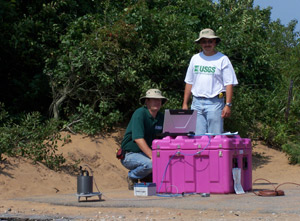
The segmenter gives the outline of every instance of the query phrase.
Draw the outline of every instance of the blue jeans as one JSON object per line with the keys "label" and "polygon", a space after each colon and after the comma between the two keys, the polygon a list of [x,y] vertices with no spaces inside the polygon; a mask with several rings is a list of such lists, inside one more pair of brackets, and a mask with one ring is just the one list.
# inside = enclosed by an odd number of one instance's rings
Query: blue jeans
{"label": "blue jeans", "polygon": [[223,133],[223,118],[221,117],[222,111],[224,107],[224,98],[219,98],[217,97],[213,98],[209,98],[193,97],[191,108],[192,109],[197,111],[196,135],[201,135],[206,133],[210,133],[219,134]]}
{"label": "blue jeans", "polygon": [[122,165],[129,170],[128,175],[130,178],[135,179],[142,179],[146,177],[148,175],[152,173],[152,163],[151,159],[147,157],[144,153],[138,153],[128,152],[123,160],[121,160]]}

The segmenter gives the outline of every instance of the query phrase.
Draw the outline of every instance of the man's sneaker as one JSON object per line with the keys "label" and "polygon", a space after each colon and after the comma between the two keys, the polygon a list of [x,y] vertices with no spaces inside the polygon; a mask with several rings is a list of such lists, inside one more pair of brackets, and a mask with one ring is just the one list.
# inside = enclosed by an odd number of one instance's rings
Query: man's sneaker
{"label": "man's sneaker", "polygon": [[128,175],[127,180],[128,184],[128,188],[129,190],[133,190],[134,188],[134,184],[138,182],[138,179],[136,179],[130,178]]}

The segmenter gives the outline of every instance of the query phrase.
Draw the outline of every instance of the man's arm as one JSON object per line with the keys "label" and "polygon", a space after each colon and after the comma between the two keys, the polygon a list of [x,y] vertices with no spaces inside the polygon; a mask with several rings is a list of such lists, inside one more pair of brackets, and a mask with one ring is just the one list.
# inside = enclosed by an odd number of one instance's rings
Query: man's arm
{"label": "man's arm", "polygon": [[138,138],[140,139],[136,139],[134,140],[141,150],[151,159],[152,159],[152,151],[151,149],[147,144],[144,138]]}
{"label": "man's arm", "polygon": [[[226,103],[232,103],[233,91],[233,85],[227,85],[226,88]],[[224,109],[222,111],[222,118],[225,118],[230,117],[231,113],[231,107],[230,107],[226,105],[225,105]]]}
{"label": "man's arm", "polygon": [[183,100],[182,109],[188,109],[188,104],[191,94],[192,84],[188,84],[186,83],[185,87],[184,96]]}

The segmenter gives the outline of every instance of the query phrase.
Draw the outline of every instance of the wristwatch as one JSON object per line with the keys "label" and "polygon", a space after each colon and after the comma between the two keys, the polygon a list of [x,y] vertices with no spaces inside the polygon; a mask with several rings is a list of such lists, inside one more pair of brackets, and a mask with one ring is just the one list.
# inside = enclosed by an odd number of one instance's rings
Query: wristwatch
{"label": "wristwatch", "polygon": [[226,103],[226,106],[232,107],[232,103]]}

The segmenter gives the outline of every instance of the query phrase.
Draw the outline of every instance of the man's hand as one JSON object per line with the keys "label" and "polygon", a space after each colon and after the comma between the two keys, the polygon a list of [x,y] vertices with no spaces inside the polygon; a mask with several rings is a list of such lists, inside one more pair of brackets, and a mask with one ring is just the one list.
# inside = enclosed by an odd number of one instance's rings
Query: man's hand
{"label": "man's hand", "polygon": [[188,109],[188,105],[184,104],[182,105],[182,109],[187,110]]}
{"label": "man's hand", "polygon": [[[232,103],[233,91],[233,85],[227,85],[226,88],[226,103]],[[221,113],[222,118],[226,118],[230,117],[231,113],[231,107],[230,107],[226,105],[225,106],[222,111],[222,115]]]}
{"label": "man's hand", "polygon": [[228,106],[226,104],[222,111],[222,115],[221,113],[222,118],[226,118],[230,117],[231,113],[231,108]]}
{"label": "man's hand", "polygon": [[183,109],[187,110],[188,108],[188,102],[191,96],[191,92],[192,86],[191,84],[186,84],[185,87],[184,96],[183,100],[182,109]]}

